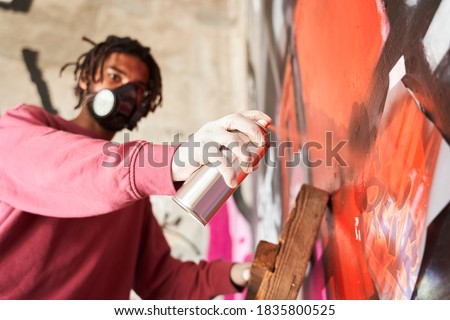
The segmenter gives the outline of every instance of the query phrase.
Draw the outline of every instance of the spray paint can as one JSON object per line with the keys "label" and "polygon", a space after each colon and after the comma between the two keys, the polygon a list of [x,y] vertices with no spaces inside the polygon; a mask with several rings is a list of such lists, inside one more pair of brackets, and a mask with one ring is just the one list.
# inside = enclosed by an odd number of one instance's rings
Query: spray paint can
{"label": "spray paint can", "polygon": [[[235,188],[230,188],[225,182],[217,167],[207,165],[203,165],[188,178],[173,198],[176,203],[191,214],[198,221],[205,226],[234,192],[248,174],[241,170],[238,158],[232,164],[234,168],[238,173],[237,180],[238,186]],[[247,150],[254,158],[254,164],[256,165],[266,152],[268,148],[267,137],[267,130],[260,124],[256,122],[265,132],[266,139],[266,143],[264,147],[258,147],[252,144],[248,144]]]}

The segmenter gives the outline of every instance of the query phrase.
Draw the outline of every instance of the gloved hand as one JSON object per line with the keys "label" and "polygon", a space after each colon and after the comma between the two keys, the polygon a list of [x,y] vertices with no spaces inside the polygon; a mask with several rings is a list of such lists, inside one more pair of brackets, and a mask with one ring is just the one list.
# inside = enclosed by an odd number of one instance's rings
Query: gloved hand
{"label": "gloved hand", "polygon": [[[263,148],[268,143],[265,139],[265,131],[255,123],[257,122],[265,127],[271,122],[271,118],[262,112],[255,110],[251,110],[240,113],[231,114],[206,124],[195,133],[189,137],[188,141],[179,146],[175,154],[172,163],[172,177],[173,181],[184,181],[196,170],[202,165],[210,163],[217,167],[227,185],[233,188],[237,186],[238,182],[236,180],[238,173],[236,169],[231,165],[235,158],[241,163],[246,165],[241,166],[242,170],[247,173],[254,171],[257,167],[253,160],[254,154],[245,151],[248,144],[252,143],[259,148]],[[228,150],[232,153],[227,155],[223,150]]]}
{"label": "gloved hand", "polygon": [[247,286],[250,276],[250,272],[252,264],[253,263],[236,263],[232,265],[230,272],[230,278],[232,282],[235,286],[242,287]]}

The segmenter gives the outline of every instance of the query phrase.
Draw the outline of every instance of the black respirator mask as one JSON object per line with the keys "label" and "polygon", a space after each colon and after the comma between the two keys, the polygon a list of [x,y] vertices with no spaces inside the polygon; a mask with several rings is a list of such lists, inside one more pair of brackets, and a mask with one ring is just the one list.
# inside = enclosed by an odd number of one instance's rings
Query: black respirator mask
{"label": "black respirator mask", "polygon": [[103,89],[96,93],[92,99],[87,102],[88,108],[91,114],[102,127],[111,131],[119,131],[125,128],[132,130],[140,119],[148,114],[148,91],[145,91],[141,104],[137,106],[137,86],[131,82],[114,89]]}

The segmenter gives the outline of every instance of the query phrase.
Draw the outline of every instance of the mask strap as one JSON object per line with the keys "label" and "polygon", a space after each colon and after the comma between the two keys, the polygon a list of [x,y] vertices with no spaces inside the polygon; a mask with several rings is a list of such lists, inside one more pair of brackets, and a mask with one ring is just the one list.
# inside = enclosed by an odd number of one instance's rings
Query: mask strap
{"label": "mask strap", "polygon": [[89,105],[87,104],[92,103],[96,94],[96,92],[90,92],[86,90],[87,92],[84,96],[81,101],[81,105]]}

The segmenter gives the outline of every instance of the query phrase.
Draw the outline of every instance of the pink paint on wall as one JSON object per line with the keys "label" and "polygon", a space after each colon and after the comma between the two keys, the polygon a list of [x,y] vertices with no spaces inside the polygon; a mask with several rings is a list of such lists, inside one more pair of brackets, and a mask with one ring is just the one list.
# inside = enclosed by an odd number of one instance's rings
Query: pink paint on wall
{"label": "pink paint on wall", "polygon": [[[243,216],[239,210],[232,196],[218,212],[209,223],[210,237],[208,252],[208,260],[223,259],[238,262],[245,262],[252,261],[253,255],[252,233],[251,228],[248,222]],[[232,295],[226,295],[224,299],[233,299],[240,300],[245,298],[245,292]]]}

